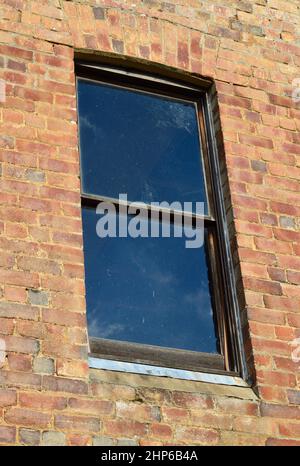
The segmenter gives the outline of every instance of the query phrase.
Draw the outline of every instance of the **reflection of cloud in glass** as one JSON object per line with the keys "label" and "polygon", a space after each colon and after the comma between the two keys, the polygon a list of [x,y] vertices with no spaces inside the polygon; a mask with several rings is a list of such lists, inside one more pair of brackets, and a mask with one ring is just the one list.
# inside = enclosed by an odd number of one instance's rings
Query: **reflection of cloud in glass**
{"label": "reflection of cloud in glass", "polygon": [[202,320],[209,321],[211,320],[212,312],[210,301],[207,291],[206,285],[202,285],[202,288],[197,290],[197,291],[189,293],[184,297],[185,302],[196,307],[197,309],[197,316]]}
{"label": "reflection of cloud in glass", "polygon": [[138,255],[135,251],[131,256],[131,261],[138,269],[142,274],[146,276],[149,281],[155,282],[156,285],[163,285],[170,284],[175,285],[177,280],[175,275],[169,271],[163,271],[161,264],[157,262],[157,258],[152,254],[151,249],[144,248]]}
{"label": "reflection of cloud in glass", "polygon": [[152,113],[159,115],[156,123],[156,127],[167,128],[171,127],[173,128],[182,129],[192,134],[195,128],[195,112],[193,104],[189,104],[185,105],[171,102],[169,102],[167,106],[165,101],[162,101],[159,107],[159,111],[157,111],[158,104],[155,102],[155,112]]}
{"label": "reflection of cloud in glass", "polygon": [[104,322],[100,323],[99,320],[99,315],[97,318],[97,316],[90,319],[89,320],[89,334],[92,336],[96,336],[102,338],[117,338],[118,334],[121,334],[125,331],[126,327],[125,325],[119,323],[105,324]]}
{"label": "reflection of cloud in glass", "polygon": [[162,271],[158,270],[158,266],[157,269],[154,273],[152,272],[151,272],[148,274],[149,278],[150,279],[159,283],[162,285],[170,284],[175,285],[176,281],[176,277],[173,274],[169,273],[163,273]]}
{"label": "reflection of cloud in glass", "polygon": [[144,182],[141,198],[145,200],[149,203],[154,201],[158,198],[155,190],[153,190],[153,186],[152,188],[149,183],[145,180]]}
{"label": "reflection of cloud in glass", "polygon": [[96,132],[96,125],[92,123],[91,122],[88,117],[89,116],[83,116],[81,114],[79,118],[80,122],[80,126],[84,126],[86,128],[90,129],[94,132]]}
{"label": "reflection of cloud in glass", "polygon": [[[92,132],[92,140],[90,140],[90,144],[91,143],[99,144],[99,139],[104,139],[105,135],[103,131],[97,122],[99,123],[100,122],[91,117],[90,119],[88,114],[84,116],[80,115],[79,119],[80,125],[80,130],[83,131],[87,131],[90,137]],[[90,121],[92,120],[93,122]]]}

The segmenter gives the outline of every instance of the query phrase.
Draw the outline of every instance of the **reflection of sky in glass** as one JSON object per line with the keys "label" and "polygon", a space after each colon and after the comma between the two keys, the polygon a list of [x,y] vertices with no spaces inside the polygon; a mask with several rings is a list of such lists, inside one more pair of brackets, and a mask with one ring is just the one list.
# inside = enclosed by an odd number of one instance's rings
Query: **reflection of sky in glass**
{"label": "reflection of sky in glass", "polygon": [[83,208],[83,224],[89,335],[93,337],[99,337],[118,340],[212,353],[217,352],[216,339],[213,321],[208,278],[204,247],[197,249],[185,249],[185,238],[99,238],[96,234],[96,224],[100,216],[95,214],[95,209]]}
{"label": "reflection of sky in glass", "polygon": [[84,192],[109,197],[118,198],[119,193],[128,193],[128,200],[148,202],[156,201],[205,202],[205,214],[207,209],[203,169],[201,159],[196,110],[194,104],[123,89],[78,79],[78,95],[81,157],[82,161],[82,187]]}

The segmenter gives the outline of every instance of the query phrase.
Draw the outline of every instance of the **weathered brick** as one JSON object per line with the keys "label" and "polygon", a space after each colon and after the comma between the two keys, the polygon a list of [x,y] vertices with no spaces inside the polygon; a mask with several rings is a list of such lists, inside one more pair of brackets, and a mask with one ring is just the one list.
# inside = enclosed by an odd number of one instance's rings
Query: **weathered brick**
{"label": "weathered brick", "polygon": [[97,418],[93,417],[82,416],[60,415],[55,415],[55,425],[58,429],[63,430],[61,429],[83,432],[81,431],[90,432],[98,432],[100,429],[100,422]]}
{"label": "weathered brick", "polygon": [[38,342],[32,339],[22,337],[14,336],[10,336],[10,335],[5,337],[6,346],[6,350],[9,351],[16,352],[34,354],[32,353],[37,353],[39,349],[39,345]]}
{"label": "weathered brick", "polygon": [[93,10],[94,15],[95,19],[101,20],[105,19],[105,10],[103,8],[99,7],[94,7]]}
{"label": "weathered brick", "polygon": [[20,429],[19,430],[19,436],[21,445],[36,446],[40,444],[40,432],[34,430],[22,428]]}
{"label": "weathered brick", "polygon": [[15,443],[16,435],[16,429],[15,427],[7,426],[0,426],[0,443],[7,444],[13,444]]}
{"label": "weathered brick", "polygon": [[23,426],[29,426],[42,428],[46,428],[50,424],[51,420],[51,414],[42,413],[42,412],[35,410],[20,408],[12,408],[6,411],[5,418],[6,422]]}
{"label": "weathered brick", "polygon": [[117,436],[141,436],[146,434],[147,428],[146,424],[137,421],[123,420],[109,420],[103,422],[104,433],[108,435]]}
{"label": "weathered brick", "polygon": [[230,398],[219,398],[221,399],[217,400],[217,404],[222,412],[223,411],[230,413],[242,414],[255,416],[258,412],[258,407],[257,403],[250,402],[246,402],[243,400],[236,399]]}
{"label": "weathered brick", "polygon": [[289,401],[291,404],[300,405],[300,391],[294,390],[288,390],[287,393]]}
{"label": "weathered brick", "polygon": [[299,419],[300,414],[300,410],[299,407],[281,405],[277,404],[270,404],[262,403],[260,409],[262,417],[263,416],[265,416],[275,418],[291,419],[296,418],[294,419]]}
{"label": "weathered brick", "polygon": [[19,395],[19,405],[23,407],[32,408],[44,409],[51,410],[61,410],[67,407],[67,398],[58,396],[53,396],[46,394],[32,393],[20,392]]}
{"label": "weathered brick", "polygon": [[31,288],[28,292],[28,295],[30,303],[34,305],[41,306],[46,306],[49,304],[49,300],[48,293],[43,291],[32,289]]}
{"label": "weathered brick", "polygon": [[15,324],[13,320],[4,318],[0,318],[0,323],[1,333],[4,334],[12,334],[14,330]]}
{"label": "weathered brick", "polygon": [[16,302],[25,303],[27,300],[27,293],[25,289],[20,287],[6,286],[4,291],[4,295],[7,300]]}
{"label": "weathered brick", "polygon": [[45,181],[45,173],[41,171],[37,170],[29,169],[26,172],[26,179],[33,182],[40,182],[40,183]]}
{"label": "weathered brick", "polygon": [[92,445],[91,435],[87,435],[75,434],[77,433],[68,435],[68,445],[81,446],[87,446]]}
{"label": "weathered brick", "polygon": [[128,418],[139,421],[144,422],[153,420],[159,420],[160,416],[158,407],[152,406],[144,406],[140,404],[120,401],[117,401],[116,406],[116,413],[117,417],[128,419]]}
{"label": "weathered brick", "polygon": [[173,432],[171,426],[167,424],[159,423],[155,423],[151,425],[150,430],[150,436],[151,436],[158,439],[171,439]]}
{"label": "weathered brick", "polygon": [[191,408],[204,408],[208,409],[213,407],[213,402],[211,398],[211,397],[205,395],[199,394],[194,394],[182,392],[173,392],[172,396],[176,405],[180,407]]}
{"label": "weathered brick", "polygon": [[13,390],[0,389],[0,406],[8,406],[15,405],[17,401],[17,397],[16,392],[17,391]]}
{"label": "weathered brick", "polygon": [[123,438],[124,439],[118,439],[117,442],[117,446],[138,446],[138,442],[136,440]]}
{"label": "weathered brick", "polygon": [[9,368],[14,371],[19,371],[30,372],[32,368],[32,357],[31,355],[21,354],[10,353],[7,355],[8,365],[9,363]]}
{"label": "weathered brick", "polygon": [[189,443],[200,445],[205,444],[212,445],[217,443],[219,439],[219,433],[215,430],[206,429],[199,427],[178,427],[175,435],[177,440],[185,442],[191,442]]}
{"label": "weathered brick", "polygon": [[33,370],[35,373],[44,374],[53,374],[55,368],[53,359],[44,357],[35,357],[33,363]]}
{"label": "weathered brick", "polygon": [[93,446],[113,446],[115,443],[113,439],[105,436],[94,436],[93,439]]}
{"label": "weathered brick", "polygon": [[42,437],[41,445],[46,446],[63,446],[67,443],[66,442],[65,434],[61,432],[49,431],[45,431],[47,432],[43,432]]}
{"label": "weathered brick", "polygon": [[103,416],[108,416],[113,414],[114,410],[114,405],[111,401],[103,400],[85,399],[69,398],[69,407],[76,412],[80,412],[88,414]]}
{"label": "weathered brick", "polygon": [[77,380],[67,379],[62,378],[58,377],[48,376],[44,376],[43,381],[43,385],[44,389],[49,390],[65,392],[71,393],[86,394],[88,390],[88,386],[85,382]]}
{"label": "weathered brick", "polygon": [[266,446],[298,446],[300,445],[300,441],[290,439],[276,438],[268,438],[266,442]]}
{"label": "weathered brick", "polygon": [[265,173],[266,171],[267,173],[267,167],[265,162],[258,160],[255,160],[251,161],[251,166],[253,170]]}

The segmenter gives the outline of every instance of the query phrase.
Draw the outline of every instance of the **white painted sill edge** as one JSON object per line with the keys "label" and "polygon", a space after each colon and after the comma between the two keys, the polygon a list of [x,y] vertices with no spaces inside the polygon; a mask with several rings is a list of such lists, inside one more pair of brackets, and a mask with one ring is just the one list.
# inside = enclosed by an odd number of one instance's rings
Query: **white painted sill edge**
{"label": "white painted sill edge", "polygon": [[150,365],[116,361],[92,357],[88,357],[89,368],[98,369],[121,372],[156,376],[161,377],[166,377],[178,379],[195,381],[232,386],[245,387],[249,388],[249,386],[242,378],[226,375],[215,374],[170,368],[166,368]]}

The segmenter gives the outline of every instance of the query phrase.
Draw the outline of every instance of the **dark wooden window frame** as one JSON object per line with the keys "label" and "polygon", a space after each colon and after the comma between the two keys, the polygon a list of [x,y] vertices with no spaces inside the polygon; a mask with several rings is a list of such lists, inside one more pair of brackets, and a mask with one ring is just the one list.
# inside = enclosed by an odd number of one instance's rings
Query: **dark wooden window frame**
{"label": "dark wooden window frame", "polygon": [[[219,341],[219,354],[202,353],[193,351],[180,350],[140,344],[97,338],[90,338],[90,356],[119,361],[156,365],[156,366],[239,376],[249,381],[249,376],[244,351],[234,272],[231,257],[226,221],[216,143],[214,136],[209,90],[212,83],[206,80],[196,80],[196,85],[181,79],[165,79],[155,74],[143,74],[135,70],[128,71],[128,68],[112,66],[108,64],[100,64],[79,59],[75,62],[76,78],[118,86],[125,88],[178,99],[191,102],[196,105],[198,115],[200,143],[204,166],[204,177],[206,185],[209,210],[209,215],[203,216],[206,233],[206,244],[210,267],[209,273],[213,286],[211,291],[216,329]],[[118,208],[118,200],[82,192],[81,197],[81,206],[93,208],[101,201],[110,200]],[[176,213],[170,211],[171,221]],[[191,213],[192,219],[196,220],[196,215]]]}

